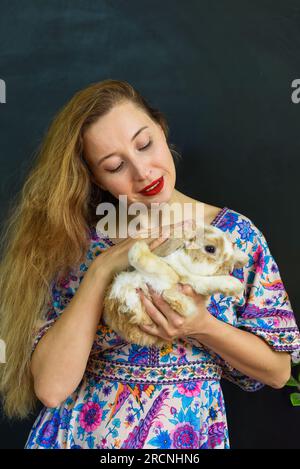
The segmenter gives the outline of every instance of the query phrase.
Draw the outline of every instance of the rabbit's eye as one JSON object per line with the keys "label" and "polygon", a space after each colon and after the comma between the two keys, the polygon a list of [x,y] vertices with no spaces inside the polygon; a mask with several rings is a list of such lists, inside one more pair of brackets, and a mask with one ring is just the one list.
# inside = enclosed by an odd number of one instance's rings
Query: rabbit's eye
{"label": "rabbit's eye", "polygon": [[206,252],[210,253],[214,253],[215,251],[215,247],[212,245],[206,245],[205,248]]}

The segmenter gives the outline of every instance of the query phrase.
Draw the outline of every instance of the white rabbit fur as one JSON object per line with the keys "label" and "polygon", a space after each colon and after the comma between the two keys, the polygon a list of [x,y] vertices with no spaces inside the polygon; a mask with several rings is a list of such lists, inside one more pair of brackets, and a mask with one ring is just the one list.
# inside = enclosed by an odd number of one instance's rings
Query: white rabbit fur
{"label": "white rabbit fur", "polygon": [[[139,240],[132,246],[128,253],[130,268],[117,274],[106,289],[103,305],[103,318],[106,324],[120,335],[126,341],[146,346],[155,345],[159,347],[166,345],[166,341],[160,338],[143,332],[137,325],[154,323],[146,312],[137,290],[142,289],[145,295],[150,299],[147,283],[158,293],[162,296],[169,305],[181,315],[187,317],[198,313],[196,305],[192,299],[179,291],[176,287],[177,283],[188,284],[197,292],[205,296],[207,300],[213,293],[221,293],[228,295],[239,296],[243,291],[243,285],[241,281],[229,274],[235,268],[240,268],[248,263],[248,255],[236,248],[225,232],[212,225],[204,225],[200,230],[199,226],[194,229],[186,230],[181,238],[169,238],[151,252],[146,241]],[[207,252],[208,246],[210,251],[214,248],[215,252]]]}

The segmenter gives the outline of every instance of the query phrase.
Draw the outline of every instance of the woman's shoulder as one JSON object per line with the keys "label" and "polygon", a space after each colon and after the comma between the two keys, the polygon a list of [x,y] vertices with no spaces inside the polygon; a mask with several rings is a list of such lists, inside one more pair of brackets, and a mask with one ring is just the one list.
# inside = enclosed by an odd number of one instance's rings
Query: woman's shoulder
{"label": "woman's shoulder", "polygon": [[215,206],[208,204],[205,203],[204,206],[204,216],[205,222],[206,224],[210,224],[220,215],[224,208]]}
{"label": "woman's shoulder", "polygon": [[232,231],[239,226],[257,228],[253,222],[247,215],[227,206],[222,207],[211,205],[204,203],[204,213],[205,223],[210,224],[224,228],[229,231]]}
{"label": "woman's shoulder", "polygon": [[[204,219],[206,224],[210,224],[228,233],[233,239],[239,238],[243,240],[253,242],[258,235],[262,235],[260,230],[249,216],[246,214],[227,206],[220,207],[205,203],[204,204]],[[89,233],[90,239],[88,257],[92,257],[96,256],[111,246],[115,244],[110,238],[99,230],[96,225],[89,226]],[[194,202],[199,202],[194,199]]]}
{"label": "woman's shoulder", "polygon": [[226,206],[221,210],[212,224],[226,233],[231,239],[238,247],[242,247],[243,245],[247,245],[248,247],[252,247],[258,243],[259,241],[264,239],[264,236],[260,229],[253,220],[246,214]]}
{"label": "woman's shoulder", "polygon": [[196,205],[201,204],[203,212],[204,222],[209,225],[210,224],[214,225],[221,224],[221,226],[225,226],[232,229],[235,223],[243,222],[248,222],[249,224],[253,224],[252,220],[249,219],[246,215],[231,208],[226,206],[216,206],[206,203],[195,200],[190,198]]}

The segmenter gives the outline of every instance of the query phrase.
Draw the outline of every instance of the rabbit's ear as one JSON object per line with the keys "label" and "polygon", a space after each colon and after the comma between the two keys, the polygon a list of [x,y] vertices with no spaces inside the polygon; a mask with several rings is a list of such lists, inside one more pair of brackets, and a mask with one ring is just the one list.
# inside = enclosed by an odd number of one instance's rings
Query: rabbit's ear
{"label": "rabbit's ear", "polygon": [[167,239],[162,243],[154,249],[152,251],[154,254],[159,256],[164,257],[169,255],[178,249],[184,246],[184,240],[179,238],[169,238],[171,239]]}
{"label": "rabbit's ear", "polygon": [[234,264],[235,268],[241,268],[247,264],[249,259],[248,260],[248,256],[246,253],[235,247],[234,248]]}

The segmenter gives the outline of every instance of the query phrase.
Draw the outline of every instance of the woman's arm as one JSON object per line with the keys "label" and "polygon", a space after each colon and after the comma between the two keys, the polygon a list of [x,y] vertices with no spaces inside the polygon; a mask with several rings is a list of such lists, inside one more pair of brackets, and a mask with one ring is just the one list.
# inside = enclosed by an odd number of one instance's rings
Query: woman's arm
{"label": "woman's arm", "polygon": [[83,376],[101,315],[105,289],[109,282],[111,277],[110,271],[91,265],[85,274],[76,293],[59,318],[41,339],[32,355],[31,362],[31,370],[34,380],[34,389],[37,396],[42,403],[48,407],[55,407],[76,389]]}
{"label": "woman's arm", "polygon": [[[37,396],[42,403],[48,407],[56,407],[72,393],[78,386],[84,374],[102,312],[105,290],[116,272],[122,271],[128,267],[128,251],[137,239],[128,238],[103,252],[93,260],[85,274],[75,294],[63,312],[51,327],[47,331],[39,341],[31,357],[31,370],[34,380],[34,389]],[[161,236],[141,238],[149,244],[150,249],[154,249],[166,239],[163,232]]]}
{"label": "woman's arm", "polygon": [[207,309],[203,296],[195,293],[189,285],[178,285],[179,289],[192,298],[198,306],[199,314],[188,318],[184,318],[174,311],[163,298],[149,287],[151,293],[152,301],[148,300],[140,291],[140,295],[148,314],[154,322],[153,326],[140,326],[140,328],[149,334],[156,335],[168,341],[172,341],[179,337],[191,336],[212,350],[232,366],[246,375],[274,388],[281,388],[287,383],[291,373],[291,359],[288,353],[274,350],[261,338],[252,333],[240,329],[214,317]]}
{"label": "woman's arm", "polygon": [[210,348],[219,355],[233,367],[248,376],[277,389],[283,387],[291,376],[291,359],[289,353],[274,350],[261,338],[252,333],[237,328],[216,318],[212,314],[205,315],[205,320],[201,325],[201,330],[194,337],[202,344]]}

